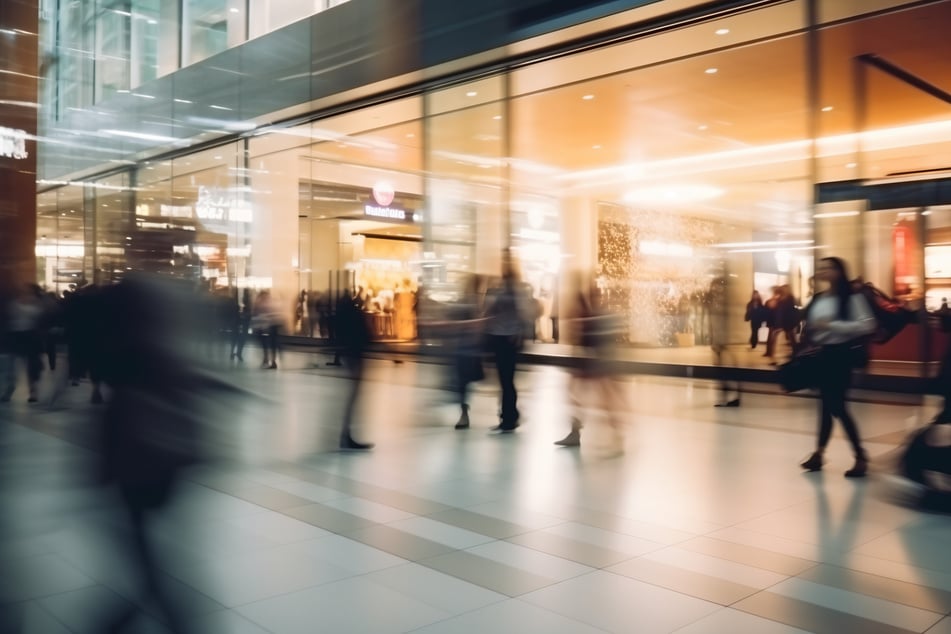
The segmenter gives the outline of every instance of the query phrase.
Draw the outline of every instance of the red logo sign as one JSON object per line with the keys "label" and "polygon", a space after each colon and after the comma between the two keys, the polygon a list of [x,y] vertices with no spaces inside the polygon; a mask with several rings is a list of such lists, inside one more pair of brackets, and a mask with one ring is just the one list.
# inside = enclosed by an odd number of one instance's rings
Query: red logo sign
{"label": "red logo sign", "polygon": [[381,207],[388,207],[393,202],[395,195],[395,191],[392,184],[385,182],[379,182],[374,185],[372,192],[374,198]]}

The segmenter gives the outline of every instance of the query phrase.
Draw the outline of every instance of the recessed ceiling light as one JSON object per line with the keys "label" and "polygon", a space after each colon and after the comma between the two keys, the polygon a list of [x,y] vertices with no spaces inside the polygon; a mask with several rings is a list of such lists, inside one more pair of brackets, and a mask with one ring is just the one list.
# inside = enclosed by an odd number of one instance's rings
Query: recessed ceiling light
{"label": "recessed ceiling light", "polygon": [[592,94],[587,94],[582,97],[583,100],[592,100],[596,97]]}
{"label": "recessed ceiling light", "polygon": [[718,35],[725,35],[729,33],[731,31],[727,28],[720,28],[714,32]]}
{"label": "recessed ceiling light", "polygon": [[705,125],[700,125],[699,127],[698,125],[698,130],[703,131],[707,130],[709,126]]}
{"label": "recessed ceiling light", "polygon": [[407,135],[406,133],[406,138],[414,138],[415,136],[415,134],[413,133],[408,133]]}
{"label": "recessed ceiling light", "polygon": [[821,110],[824,112],[831,112],[834,108],[831,106],[826,106],[821,108]]}
{"label": "recessed ceiling light", "polygon": [[592,149],[601,149],[602,146],[599,144],[597,144],[592,146]]}
{"label": "recessed ceiling light", "polygon": [[477,96],[478,93],[475,91],[470,91],[466,93],[467,98],[468,97],[473,97]]}
{"label": "recessed ceiling light", "polygon": [[215,157],[214,155],[214,160],[221,160],[222,158],[222,156],[220,155],[216,155]]}
{"label": "recessed ceiling light", "polygon": [[502,118],[502,116],[500,115],[496,115],[492,118],[495,120],[501,120]]}
{"label": "recessed ceiling light", "polygon": [[238,8],[236,8],[232,7],[230,10],[231,13],[238,13],[240,12]]}
{"label": "recessed ceiling light", "polygon": [[705,71],[706,74],[715,74],[718,72],[718,68],[712,67],[711,68],[707,68]]}
{"label": "recessed ceiling light", "polygon": [[846,167],[850,169],[857,167],[857,165],[855,162],[851,162],[846,164]]}

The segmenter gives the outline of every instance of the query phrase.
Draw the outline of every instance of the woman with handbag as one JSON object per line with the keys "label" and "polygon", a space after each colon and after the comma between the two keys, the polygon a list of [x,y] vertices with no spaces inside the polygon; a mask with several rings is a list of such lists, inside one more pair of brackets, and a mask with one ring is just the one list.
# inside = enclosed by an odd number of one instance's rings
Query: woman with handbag
{"label": "woman with handbag", "polygon": [[846,271],[845,263],[840,258],[829,257],[819,260],[816,277],[828,287],[815,297],[806,312],[805,335],[811,344],[819,347],[818,373],[816,379],[820,394],[820,405],[817,450],[800,466],[807,471],[820,471],[824,463],[823,456],[832,432],[833,418],[839,418],[852,446],[855,457],[855,465],[845,473],[845,477],[865,477],[868,466],[868,457],[862,445],[856,424],[847,408],[847,394],[855,361],[855,350],[860,341],[875,332],[876,322],[871,309],[863,295],[854,292]]}

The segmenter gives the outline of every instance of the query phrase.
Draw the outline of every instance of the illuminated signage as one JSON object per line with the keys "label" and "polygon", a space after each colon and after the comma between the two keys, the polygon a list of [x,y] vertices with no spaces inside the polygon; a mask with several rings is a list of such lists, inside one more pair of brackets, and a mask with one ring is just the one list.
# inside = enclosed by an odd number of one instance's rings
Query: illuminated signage
{"label": "illuminated signage", "polygon": [[249,202],[226,197],[216,189],[213,190],[200,185],[198,193],[198,199],[195,206],[195,215],[197,219],[249,223],[253,221],[253,213]]}
{"label": "illuminated signage", "polygon": [[375,184],[371,192],[372,200],[364,206],[364,216],[385,220],[404,222],[418,222],[422,219],[417,212],[413,212],[397,207],[391,206],[396,194],[392,185],[384,180]]}
{"label": "illuminated signage", "polygon": [[406,210],[388,207],[381,207],[367,204],[364,209],[365,216],[369,216],[386,219],[405,221],[407,215]]}
{"label": "illuminated signage", "polygon": [[27,133],[23,130],[0,127],[0,157],[11,158],[19,160],[26,159],[29,155],[26,149],[26,139]]}

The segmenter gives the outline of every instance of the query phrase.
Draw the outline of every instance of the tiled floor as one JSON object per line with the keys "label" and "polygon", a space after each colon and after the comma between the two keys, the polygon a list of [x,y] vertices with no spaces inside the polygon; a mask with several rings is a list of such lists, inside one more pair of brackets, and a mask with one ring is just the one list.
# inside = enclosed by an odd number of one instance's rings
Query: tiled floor
{"label": "tiled floor", "polygon": [[[576,451],[551,445],[567,428],[566,373],[554,368],[529,368],[518,377],[524,426],[514,435],[492,436],[497,392],[488,380],[473,395],[472,429],[458,433],[435,365],[373,361],[357,432],[378,445],[366,455],[333,451],[345,382],[337,369],[314,366],[315,357],[289,354],[279,372],[236,369],[227,375],[246,395],[215,398],[209,424],[215,433],[216,461],[191,472],[168,510],[153,525],[161,578],[192,631],[204,633],[595,633],[902,633],[951,634],[951,515],[921,510],[912,503],[915,490],[890,473],[889,460],[901,438],[933,414],[934,403],[917,406],[856,403],[853,407],[877,469],[865,482],[842,478],[851,461],[846,443],[837,429],[823,474],[802,474],[796,464],[812,449],[816,403],[809,399],[747,393],[739,409],[713,409],[716,393],[705,383],[630,376],[624,383],[630,412],[622,456],[611,450],[597,410],[586,412],[585,446]],[[139,602],[141,583],[124,558],[123,523],[95,480],[93,407],[85,404],[89,386],[71,388],[52,406],[15,403],[2,411],[0,606],[27,633],[96,632],[109,610]],[[167,633],[166,616],[148,603],[135,631]]]}

